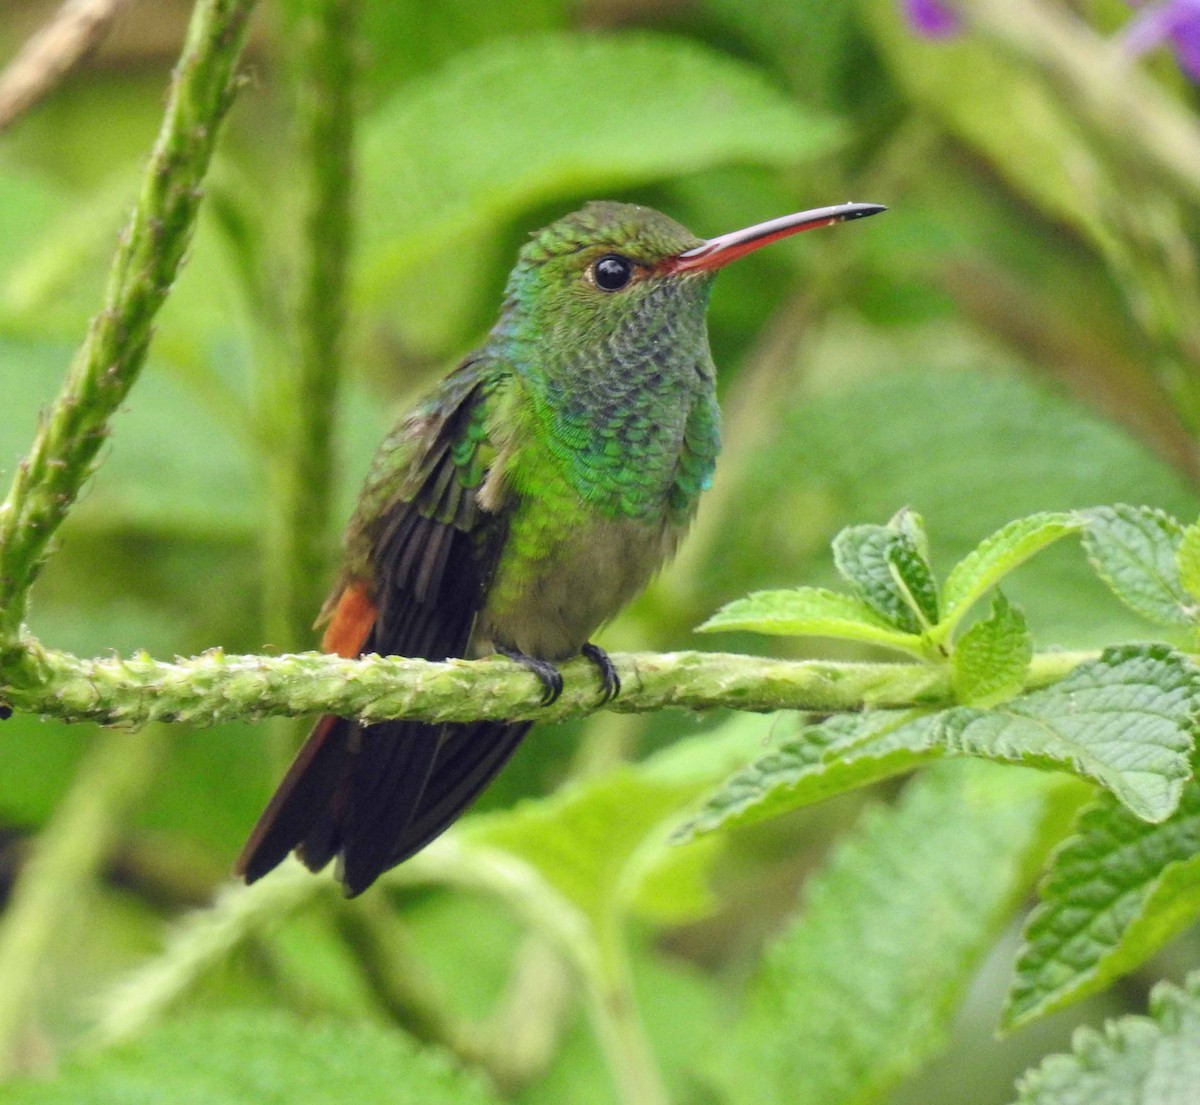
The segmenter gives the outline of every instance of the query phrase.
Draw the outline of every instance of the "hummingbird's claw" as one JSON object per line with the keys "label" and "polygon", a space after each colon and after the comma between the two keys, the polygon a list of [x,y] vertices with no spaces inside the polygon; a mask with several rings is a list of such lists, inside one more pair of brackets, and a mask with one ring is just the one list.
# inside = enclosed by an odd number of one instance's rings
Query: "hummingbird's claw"
{"label": "hummingbird's claw", "polygon": [[528,655],[514,648],[497,645],[497,652],[524,667],[538,677],[543,687],[543,694],[539,705],[547,706],[555,702],[561,695],[563,688],[563,677],[555,665],[549,661]]}
{"label": "hummingbird's claw", "polygon": [[602,684],[601,706],[607,704],[617,697],[621,690],[621,683],[619,675],[606,650],[588,641],[581,647],[581,654],[595,665],[599,672]]}

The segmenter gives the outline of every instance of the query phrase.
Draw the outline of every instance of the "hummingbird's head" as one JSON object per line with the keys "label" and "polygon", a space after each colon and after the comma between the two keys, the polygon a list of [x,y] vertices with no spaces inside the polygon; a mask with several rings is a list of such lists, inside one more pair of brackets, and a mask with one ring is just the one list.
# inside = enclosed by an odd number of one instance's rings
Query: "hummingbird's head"
{"label": "hummingbird's head", "polygon": [[608,346],[615,335],[652,320],[665,312],[677,316],[680,323],[689,318],[702,327],[711,274],[699,271],[685,277],[668,275],[662,265],[704,242],[669,217],[643,206],[610,202],[593,202],[534,233],[521,252],[506,289],[505,308],[498,330],[535,340],[541,345],[577,351]]}
{"label": "hummingbird's head", "polygon": [[686,356],[708,350],[704,318],[713,276],[723,266],[762,246],[802,230],[866,216],[885,210],[881,205],[849,203],[790,215],[705,241],[668,217],[645,206],[608,202],[593,202],[534,233],[521,252],[507,284],[504,311],[492,335],[501,341],[536,342],[543,356],[553,350],[569,360],[604,358],[629,364],[637,358],[660,360],[665,342]]}

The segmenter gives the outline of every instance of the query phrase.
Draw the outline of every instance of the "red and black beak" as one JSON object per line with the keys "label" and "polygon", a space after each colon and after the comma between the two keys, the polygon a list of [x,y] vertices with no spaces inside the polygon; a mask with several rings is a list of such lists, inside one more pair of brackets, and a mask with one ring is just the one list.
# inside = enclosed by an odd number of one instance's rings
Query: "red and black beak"
{"label": "red and black beak", "polygon": [[863,203],[845,203],[787,215],[713,238],[662,263],[660,271],[669,274],[716,270],[749,253],[775,241],[802,231],[867,217],[888,210],[884,205]]}

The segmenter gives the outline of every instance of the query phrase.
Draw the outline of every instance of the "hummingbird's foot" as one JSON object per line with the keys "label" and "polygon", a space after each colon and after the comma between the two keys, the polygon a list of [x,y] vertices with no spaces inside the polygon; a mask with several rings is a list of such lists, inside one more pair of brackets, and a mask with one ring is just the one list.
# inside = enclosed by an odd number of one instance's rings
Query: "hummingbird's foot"
{"label": "hummingbird's foot", "polygon": [[581,654],[595,665],[600,674],[602,685],[601,705],[605,705],[618,696],[621,690],[621,683],[619,675],[606,650],[588,641],[581,647]]}
{"label": "hummingbird's foot", "polygon": [[496,645],[497,652],[527,669],[537,676],[543,687],[543,695],[539,705],[548,706],[559,698],[563,689],[563,677],[555,665],[549,661],[528,655],[508,646]]}

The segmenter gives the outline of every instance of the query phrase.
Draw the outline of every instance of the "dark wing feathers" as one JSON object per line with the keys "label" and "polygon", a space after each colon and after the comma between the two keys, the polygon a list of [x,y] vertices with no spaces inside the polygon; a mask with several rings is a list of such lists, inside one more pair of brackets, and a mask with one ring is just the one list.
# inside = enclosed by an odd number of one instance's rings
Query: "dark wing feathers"
{"label": "dark wing feathers", "polygon": [[[363,891],[384,871],[432,840],[464,810],[511,755],[529,723],[488,722],[440,726],[402,720],[363,727],[348,719],[327,717],[318,722],[248,842],[236,869],[251,882],[274,867],[292,847],[313,871],[338,856],[339,874],[349,895]],[[358,651],[439,659],[466,654],[475,618],[504,535],[498,520],[479,509],[474,482],[463,477],[465,468],[478,464],[470,443],[483,437],[471,421],[480,417],[480,403],[496,379],[465,365],[420,414],[423,439],[402,481],[402,494],[373,522],[370,566],[373,579],[374,622]]]}

